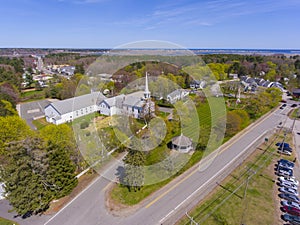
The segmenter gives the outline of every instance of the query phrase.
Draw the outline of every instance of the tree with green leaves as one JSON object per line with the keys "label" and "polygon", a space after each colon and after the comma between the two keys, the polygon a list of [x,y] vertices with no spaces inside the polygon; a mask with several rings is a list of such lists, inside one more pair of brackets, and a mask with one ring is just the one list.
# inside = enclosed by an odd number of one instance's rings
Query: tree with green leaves
{"label": "tree with green leaves", "polygon": [[48,164],[45,150],[44,149],[44,144],[40,138],[28,138],[21,141],[13,141],[6,144],[6,160],[0,168],[0,176],[5,185],[5,190],[8,200],[16,212],[20,215],[24,215],[28,213],[38,213],[47,209],[52,198],[47,182],[46,177],[47,166]]}
{"label": "tree with green leaves", "polygon": [[1,126],[0,133],[0,156],[5,156],[6,151],[5,148],[6,144],[11,142],[14,141],[19,141],[24,139],[33,135],[33,131],[30,128],[26,123],[26,122],[16,115],[17,116],[12,116],[0,117],[0,128]]}
{"label": "tree with green leaves", "polygon": [[234,112],[235,111],[231,111],[227,113],[226,128],[226,130],[225,135],[230,137],[231,136],[237,133],[241,128],[241,126],[242,120],[238,113]]}
{"label": "tree with green leaves", "polygon": [[75,171],[76,167],[74,163],[70,160],[70,154],[66,146],[50,141],[47,144],[47,157],[49,161],[49,166],[47,170],[47,181],[50,187],[50,191],[55,198],[59,198],[64,196],[70,193],[77,184],[77,180],[75,176]]}
{"label": "tree with green leaves", "polygon": [[0,115],[1,117],[12,116],[17,116],[18,114],[16,110],[16,109],[13,108],[12,104],[8,101],[4,100],[0,100]]}
{"label": "tree with green leaves", "polygon": [[136,150],[130,149],[127,154],[123,161],[125,165],[125,175],[123,180],[124,184],[128,187],[129,191],[135,191],[135,192],[141,189],[144,183],[144,171],[145,157],[144,152]]}
{"label": "tree with green leaves", "polygon": [[82,158],[80,153],[77,147],[73,132],[71,128],[68,125],[64,124],[58,125],[54,125],[52,124],[40,130],[40,135],[45,141],[50,142],[53,144],[60,146],[66,150],[69,157],[74,163],[77,167],[81,167]]}

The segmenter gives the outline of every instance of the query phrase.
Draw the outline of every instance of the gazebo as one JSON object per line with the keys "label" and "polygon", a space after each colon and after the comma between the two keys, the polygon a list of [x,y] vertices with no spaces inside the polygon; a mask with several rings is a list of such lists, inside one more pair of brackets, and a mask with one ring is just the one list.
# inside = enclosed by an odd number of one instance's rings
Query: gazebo
{"label": "gazebo", "polygon": [[187,153],[192,150],[193,150],[192,140],[191,139],[187,137],[182,134],[181,135],[173,138],[172,141],[172,149],[179,151],[181,153]]}

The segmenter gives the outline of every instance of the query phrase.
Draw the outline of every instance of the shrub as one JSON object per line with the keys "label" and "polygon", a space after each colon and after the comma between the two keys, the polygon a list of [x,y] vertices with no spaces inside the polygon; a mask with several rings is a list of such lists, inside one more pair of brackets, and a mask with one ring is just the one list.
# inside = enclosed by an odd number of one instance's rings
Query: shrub
{"label": "shrub", "polygon": [[80,124],[80,128],[83,129],[87,128],[89,126],[89,122],[87,121],[85,121]]}

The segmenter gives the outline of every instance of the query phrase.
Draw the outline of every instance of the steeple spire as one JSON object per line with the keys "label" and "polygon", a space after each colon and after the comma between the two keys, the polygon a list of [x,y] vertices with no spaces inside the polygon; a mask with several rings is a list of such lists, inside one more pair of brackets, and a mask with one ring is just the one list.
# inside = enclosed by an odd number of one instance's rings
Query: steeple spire
{"label": "steeple spire", "polygon": [[148,73],[146,72],[145,82],[145,86],[144,97],[146,99],[150,99],[150,96],[151,94],[148,87]]}

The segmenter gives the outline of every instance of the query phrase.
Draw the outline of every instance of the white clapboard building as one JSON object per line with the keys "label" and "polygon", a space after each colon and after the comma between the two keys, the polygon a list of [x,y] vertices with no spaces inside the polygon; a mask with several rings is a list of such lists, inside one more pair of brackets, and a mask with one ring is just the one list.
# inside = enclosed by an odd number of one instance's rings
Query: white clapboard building
{"label": "white clapboard building", "polygon": [[155,105],[153,101],[151,101],[151,94],[148,88],[148,78],[146,72],[145,83],[145,91],[140,91],[134,92],[130,94],[124,95],[124,94],[110,98],[104,99],[100,102],[99,106],[99,110],[100,114],[107,115],[107,116],[118,115],[122,114],[123,115],[127,115],[139,119],[143,118],[147,116],[153,116],[155,109]]}
{"label": "white clapboard building", "polygon": [[92,93],[67,99],[61,101],[57,101],[50,104],[45,107],[45,115],[47,122],[52,123],[57,125],[72,121],[75,119],[98,111],[98,104],[106,97],[99,92],[94,92]]}

